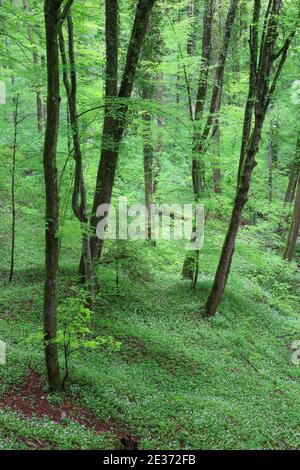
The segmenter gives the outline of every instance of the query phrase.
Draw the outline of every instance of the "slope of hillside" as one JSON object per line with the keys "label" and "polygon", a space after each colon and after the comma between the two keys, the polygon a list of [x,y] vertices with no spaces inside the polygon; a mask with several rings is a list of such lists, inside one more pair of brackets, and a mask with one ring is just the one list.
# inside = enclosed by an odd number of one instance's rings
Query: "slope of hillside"
{"label": "slope of hillside", "polygon": [[[18,239],[16,271],[14,281],[9,285],[7,281],[7,262],[2,267],[1,275],[3,283],[0,298],[0,338],[7,342],[7,364],[0,366],[0,449],[92,449],[134,448],[149,449],[300,449],[299,386],[300,368],[292,363],[292,342],[300,338],[299,305],[300,276],[296,264],[288,265],[277,255],[261,246],[255,232],[242,230],[227,291],[217,316],[210,320],[202,319],[201,308],[206,298],[221,245],[223,224],[211,221],[207,229],[205,247],[201,255],[201,271],[197,291],[191,291],[188,282],[181,279],[180,273],[184,252],[174,243],[160,242],[155,250],[138,243],[132,251],[131,245],[121,246],[125,253],[119,265],[119,286],[116,285],[116,266],[110,263],[110,251],[114,248],[108,244],[105,266],[100,269],[101,294],[97,298],[97,306],[93,321],[93,332],[98,335],[108,335],[123,343],[119,351],[81,351],[71,358],[71,376],[65,396],[49,396],[45,387],[43,353],[40,337],[42,330],[42,283],[43,277],[40,235],[30,238],[30,226],[24,223]],[[60,304],[68,306],[68,296],[79,288],[76,282],[76,253],[73,249],[65,247],[61,265]],[[30,239],[31,251],[27,249]]]}

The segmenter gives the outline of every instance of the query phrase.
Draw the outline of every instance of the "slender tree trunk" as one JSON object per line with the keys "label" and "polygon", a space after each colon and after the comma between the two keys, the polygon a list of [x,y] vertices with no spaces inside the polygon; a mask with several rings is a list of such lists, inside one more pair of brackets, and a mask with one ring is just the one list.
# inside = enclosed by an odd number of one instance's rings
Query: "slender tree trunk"
{"label": "slender tree trunk", "polygon": [[188,15],[190,23],[190,31],[188,36],[187,45],[187,52],[189,56],[193,56],[195,52],[196,44],[196,40],[195,36],[194,25],[195,9],[194,0],[189,0],[188,5]]}
{"label": "slender tree trunk", "polygon": [[293,165],[292,172],[290,179],[289,199],[285,201],[288,203],[292,203],[294,199],[294,209],[286,246],[283,252],[283,258],[291,262],[294,257],[300,228],[300,133],[297,140],[296,149],[296,153]]}
{"label": "slender tree trunk", "polygon": [[[162,156],[164,149],[164,139],[163,135],[164,119],[160,113],[157,118],[158,134],[157,140],[157,144],[155,156],[155,168],[153,176],[153,193],[155,194],[158,188],[161,171],[161,162]],[[163,105],[163,72],[159,71],[157,78],[157,100],[161,108]],[[161,56],[159,56],[158,59],[159,65],[161,62]]]}
{"label": "slender tree trunk", "polygon": [[[97,208],[103,204],[111,204],[111,199],[120,147],[125,132],[129,102],[131,96],[143,42],[145,37],[150,16],[155,0],[139,0],[136,8],[136,12],[123,75],[119,91],[117,94],[117,73],[118,39],[117,33],[118,29],[117,18],[115,14],[107,15],[106,26],[106,51],[107,57],[106,102],[101,155],[99,164],[94,198],[91,221],[91,225],[93,232],[91,239],[91,250],[93,262],[97,263],[102,253],[103,241],[97,238],[96,233],[96,228],[98,223],[101,219],[96,216]],[[118,11],[116,0],[107,0],[107,12],[112,10]],[[82,262],[79,270],[82,272]]]}
{"label": "slender tree trunk", "polygon": [[251,146],[248,150],[243,171],[240,180],[240,185],[235,200],[230,223],[225,240],[212,289],[206,305],[206,316],[212,316],[215,312],[223,295],[229,274],[233,255],[235,247],[235,243],[239,227],[244,206],[248,200],[248,194],[253,170],[256,164],[255,157],[258,149],[258,145],[261,137],[262,123],[260,119],[258,119],[254,128],[251,140]]}
{"label": "slender tree trunk", "polygon": [[297,184],[297,177],[294,171],[292,170],[290,174],[288,185],[285,197],[285,203],[292,203],[294,199],[295,195],[296,188]]}
{"label": "slender tree trunk", "polygon": [[[219,92],[218,101],[216,107],[216,111],[215,115],[213,119],[214,136],[213,157],[213,182],[214,192],[221,195],[221,189],[220,184],[221,178],[220,157],[221,159],[220,150],[221,133],[219,116],[221,105],[221,95]],[[219,54],[221,41],[221,32],[220,9],[220,4],[219,0],[216,0],[215,6],[215,10],[213,20],[212,49],[212,59],[216,66]],[[232,47],[235,47],[234,43]]]}
{"label": "slender tree trunk", "polygon": [[201,144],[201,128],[207,93],[208,87],[208,83],[209,67],[211,59],[212,43],[212,35],[213,13],[214,0],[206,0],[204,8],[203,24],[202,47],[201,67],[198,88],[195,113],[195,126],[193,140],[192,176],[194,196],[197,202],[200,195],[204,188],[205,172],[204,163],[200,157],[199,147]]}
{"label": "slender tree trunk", "polygon": [[[151,207],[153,203],[153,157],[154,151],[152,143],[151,134],[151,115],[148,111],[144,111],[143,115],[144,127],[143,137],[144,139],[144,146],[143,150],[144,156],[144,174],[145,196],[145,203],[148,213],[146,225],[146,231],[148,240],[152,240],[152,212]],[[148,100],[152,99],[152,90],[145,85],[147,89],[144,90],[143,95],[143,99]]]}
{"label": "slender tree trunk", "polygon": [[[163,144],[162,140],[161,129],[162,125],[160,115],[157,120],[159,130],[158,134],[157,149],[154,149],[152,130],[152,118],[150,106],[156,95],[157,100],[159,105],[162,105],[162,72],[154,73],[153,68],[159,67],[161,60],[160,54],[162,47],[162,40],[160,32],[160,26],[162,13],[160,8],[155,8],[149,22],[148,29],[141,57],[141,72],[140,83],[141,95],[144,101],[145,105],[142,117],[143,121],[143,140],[144,172],[145,204],[147,211],[147,217],[145,231],[147,238],[152,246],[157,245],[153,239],[153,229],[152,231],[153,222],[152,205],[154,201],[154,193],[157,188],[159,173],[154,171],[154,166],[155,150],[160,153]],[[160,160],[160,156],[155,160],[159,160],[157,168],[159,170]]]}
{"label": "slender tree trunk", "polygon": [[60,95],[59,92],[59,53],[57,35],[60,9],[59,6],[60,2],[55,0],[45,0],[45,17],[46,39],[47,63],[47,81],[48,85],[47,94],[47,120],[45,136],[43,161],[44,171],[46,204],[45,221],[46,226],[45,235],[45,275],[44,298],[44,322],[45,356],[49,387],[52,392],[62,391],[62,386],[60,378],[57,343],[56,345],[57,323],[56,317],[57,299],[59,249],[58,227],[59,221],[59,199],[57,181],[57,176],[56,157],[59,122]]}
{"label": "slender tree trunk", "polygon": [[[221,172],[220,163],[221,155],[220,151],[221,135],[221,131],[219,122],[215,122],[214,124],[215,128],[214,140],[215,146],[214,156],[213,169],[213,180],[214,192],[217,194],[221,194],[222,190],[220,184],[222,176]],[[218,116],[216,119],[218,120]]]}
{"label": "slender tree trunk", "polygon": [[[209,114],[203,126],[203,116],[208,88],[208,79],[209,65],[211,58],[212,38],[213,10],[214,0],[206,0],[203,22],[202,55],[200,76],[197,97],[194,124],[193,144],[192,155],[192,177],[195,202],[198,203],[205,188],[205,165],[204,158],[207,150],[209,139],[215,135],[219,121],[218,115],[220,110],[224,74],[227,56],[230,40],[238,3],[238,0],[231,0],[226,19],[223,38],[214,75],[214,81],[211,96],[209,110]],[[199,268],[199,253],[197,250],[193,256],[189,254],[185,258],[182,273],[183,276],[192,279],[192,288],[196,288]]]}
{"label": "slender tree trunk", "polygon": [[[204,166],[204,162],[200,160],[196,147],[201,138],[202,122],[208,88],[209,66],[210,66],[212,47],[212,34],[213,14],[214,0],[206,0],[204,6],[202,44],[202,50],[201,63],[195,111],[195,118],[192,114],[190,119],[194,120],[194,130],[192,156],[192,180],[194,196],[196,203],[199,201],[200,195],[204,188],[204,177],[205,171]],[[182,275],[184,278],[192,280],[192,287],[193,289],[196,285],[198,274],[195,276],[196,270],[198,273],[199,252],[187,254],[185,257],[182,270]]]}
{"label": "slender tree trunk", "polygon": [[270,118],[269,125],[269,135],[268,156],[268,168],[269,172],[268,179],[268,198],[269,202],[273,202],[273,122],[272,118]]}
{"label": "slender tree trunk", "polygon": [[289,234],[286,246],[282,257],[290,262],[294,259],[300,228],[300,170],[297,182],[297,189],[295,197],[293,216],[292,222],[290,228]]}
{"label": "slender tree trunk", "polygon": [[[205,307],[205,315],[210,316],[215,314],[224,292],[230,271],[238,231],[243,209],[247,201],[252,174],[256,164],[255,158],[258,151],[264,120],[279,77],[286,60],[291,41],[295,34],[295,30],[285,42],[278,56],[274,53],[278,35],[278,18],[282,4],[282,0],[270,0],[269,5],[266,12],[259,55],[258,54],[258,26],[261,4],[260,0],[255,0],[253,18],[251,29],[250,51],[251,53],[249,95],[244,120],[243,140],[241,150],[241,162],[238,179],[238,186],[230,223],[228,229],[212,288]],[[249,106],[249,100],[253,101],[255,97],[255,120],[252,133],[248,127],[248,122],[252,120],[253,104]],[[276,59],[280,59],[274,76],[271,72]],[[252,137],[247,139],[250,132]]]}
{"label": "slender tree trunk", "polygon": [[91,255],[90,242],[90,235],[86,190],[83,172],[82,154],[80,142],[79,130],[77,112],[77,78],[74,45],[74,31],[72,17],[70,12],[67,17],[68,35],[68,60],[67,57],[63,32],[61,23],[59,30],[59,42],[63,68],[63,79],[66,91],[68,102],[68,109],[70,120],[72,137],[74,150],[75,168],[74,185],[72,199],[72,207],[74,215],[79,221],[81,226],[82,240],[82,253],[85,273],[89,294],[88,305],[92,310],[94,307],[94,275]]}
{"label": "slender tree trunk", "polygon": [[[38,132],[41,133],[43,132],[43,107],[42,96],[38,86],[36,86],[35,89],[36,97],[37,119]],[[33,49],[33,63],[36,69],[40,64],[40,63],[36,48],[35,46]],[[29,13],[30,8],[29,4],[29,0],[23,0],[24,10]],[[28,31],[28,35],[31,45],[33,45],[33,36],[31,31],[29,27]]]}
{"label": "slender tree trunk", "polygon": [[[179,109],[181,98],[181,83],[180,64],[181,66],[180,61],[181,57],[180,56],[180,46],[178,43],[177,48],[177,63],[176,82],[176,103],[177,111],[179,111]],[[180,23],[181,19],[181,10],[179,7],[178,14],[178,23]]]}
{"label": "slender tree trunk", "polygon": [[297,181],[300,165],[300,133],[299,133],[296,146],[296,153],[290,172],[290,174],[288,186],[285,197],[285,203],[292,203],[294,199],[297,185]]}
{"label": "slender tree trunk", "polygon": [[14,270],[15,250],[16,228],[16,215],[15,192],[15,181],[16,163],[17,141],[18,119],[19,93],[15,99],[14,124],[14,129],[13,152],[12,164],[11,187],[11,193],[12,213],[12,217],[11,240],[11,254],[10,267],[9,282],[12,282],[13,278]]}

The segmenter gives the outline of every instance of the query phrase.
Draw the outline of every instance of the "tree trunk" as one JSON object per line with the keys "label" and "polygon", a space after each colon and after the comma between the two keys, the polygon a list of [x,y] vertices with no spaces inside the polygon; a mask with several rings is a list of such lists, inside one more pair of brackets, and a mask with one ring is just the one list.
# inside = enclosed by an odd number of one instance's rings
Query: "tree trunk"
{"label": "tree trunk", "polygon": [[294,199],[296,190],[297,184],[298,175],[300,170],[300,133],[299,133],[296,146],[296,153],[292,166],[290,173],[289,181],[287,191],[285,197],[285,203],[292,203]]}
{"label": "tree trunk", "polygon": [[[157,145],[155,157],[155,168],[153,176],[153,193],[155,194],[158,188],[161,171],[161,162],[162,156],[164,149],[164,139],[163,134],[164,120],[161,114],[157,118],[158,134],[157,141]],[[157,100],[161,108],[163,104],[163,72],[159,71],[157,78]],[[160,65],[161,62],[161,57],[159,54],[158,61]]]}
{"label": "tree trunk", "polygon": [[68,35],[68,51],[69,65],[68,63],[62,26],[62,24],[59,29],[59,42],[63,68],[63,79],[66,91],[68,102],[68,109],[72,133],[73,147],[74,147],[75,171],[73,192],[72,199],[72,207],[74,215],[79,221],[81,226],[82,240],[82,253],[84,268],[89,294],[88,307],[94,309],[94,275],[90,247],[89,222],[88,215],[86,190],[83,172],[82,155],[80,142],[78,121],[77,112],[77,78],[74,45],[74,36],[73,23],[71,13],[67,15]]}
{"label": "tree trunk", "polygon": [[14,132],[13,149],[12,168],[11,191],[12,213],[12,217],[11,240],[11,254],[10,267],[9,282],[12,282],[13,278],[14,271],[15,249],[16,227],[16,215],[15,192],[15,178],[16,162],[17,140],[18,117],[19,95],[17,95],[15,99],[14,124]]}
{"label": "tree trunk", "polygon": [[286,195],[286,202],[291,204],[295,198],[294,205],[293,215],[291,223],[287,241],[286,246],[283,252],[283,258],[291,262],[294,257],[300,228],[300,133],[297,140],[296,148],[296,152],[289,184],[288,197]]}
{"label": "tree trunk", "polygon": [[[35,87],[36,91],[36,98],[37,118],[38,132],[41,133],[43,132],[43,105],[41,93],[38,86]],[[34,46],[33,51],[33,63],[35,67],[39,66],[40,64],[38,55],[35,47]],[[29,0],[23,0],[23,4],[25,12],[29,12],[30,9],[29,4]],[[30,28],[28,28],[28,35],[31,45],[33,45],[33,37]]]}
{"label": "tree trunk", "polygon": [[286,192],[285,199],[285,203],[292,203],[294,199],[295,195],[296,188],[297,184],[297,177],[294,171],[292,170],[290,174],[287,191]]}
{"label": "tree trunk", "polygon": [[[115,177],[120,146],[125,132],[129,101],[131,96],[143,42],[145,37],[150,16],[155,0],[139,0],[136,8],[136,12],[123,75],[119,92],[117,95],[117,72],[118,40],[117,36],[118,26],[117,17],[113,14],[107,15],[106,26],[106,51],[107,57],[106,102],[101,155],[98,169],[91,221],[91,225],[93,232],[91,239],[91,251],[93,262],[97,263],[102,253],[103,241],[97,238],[96,233],[96,228],[98,223],[101,219],[96,216],[97,208],[103,204],[110,204]],[[107,12],[117,11],[117,1],[106,0]]]}
{"label": "tree trunk", "polygon": [[213,316],[223,295],[230,271],[232,259],[235,247],[235,243],[242,215],[243,209],[248,199],[248,195],[249,191],[252,173],[256,164],[255,157],[258,149],[258,145],[261,137],[262,123],[261,118],[256,122],[251,139],[251,145],[248,150],[243,171],[240,178],[240,185],[235,200],[230,223],[223,247],[216,274],[213,286],[207,302],[205,312],[207,316]]}
{"label": "tree trunk", "polygon": [[[195,202],[198,203],[205,188],[205,165],[204,158],[210,137],[218,130],[219,122],[218,114],[219,115],[223,84],[224,73],[233,24],[234,24],[238,0],[231,0],[226,19],[225,28],[222,42],[215,71],[208,116],[203,127],[203,116],[208,87],[208,78],[209,64],[211,59],[212,37],[213,11],[214,0],[208,0],[205,4],[205,9],[203,21],[202,55],[200,76],[197,97],[194,124],[192,159],[192,179]],[[185,257],[182,273],[183,276],[192,279],[192,288],[196,286],[198,275],[199,252],[195,252],[194,256],[190,254]]]}
{"label": "tree trunk", "polygon": [[[256,163],[255,159],[259,146],[264,120],[279,77],[286,60],[291,41],[295,34],[295,30],[285,42],[278,56],[274,53],[278,35],[278,18],[282,4],[282,0],[270,0],[266,13],[259,54],[258,53],[258,26],[261,4],[260,0],[255,0],[253,18],[251,29],[250,51],[251,55],[249,81],[249,90],[248,101],[245,111],[243,136],[237,191],[230,222],[212,288],[205,307],[205,315],[210,316],[215,314],[224,292],[229,274],[238,231],[244,206],[247,202],[252,174]],[[249,139],[254,103],[255,101],[255,120],[253,129]],[[279,63],[273,77],[272,70],[274,63],[280,57]]]}
{"label": "tree trunk", "polygon": [[268,199],[270,203],[273,201],[273,122],[272,118],[270,118],[269,125],[269,135],[268,156],[268,168],[269,172],[268,183]]}
{"label": "tree trunk", "polygon": [[194,27],[194,23],[195,9],[194,0],[189,0],[188,5],[188,16],[190,23],[190,31],[188,36],[187,45],[187,52],[189,56],[190,56],[194,55],[196,46],[196,41]]}
{"label": "tree trunk", "polygon": [[[145,196],[145,205],[148,212],[148,216],[146,224],[146,229],[147,239],[150,240],[152,239],[152,215],[153,193],[153,156],[154,152],[153,147],[151,140],[151,115],[148,111],[144,111],[143,115],[144,127],[144,131],[143,135],[144,141],[144,146],[143,150],[144,156],[144,174]],[[152,93],[150,89],[145,89],[143,93],[143,99],[148,100],[152,98]]]}
{"label": "tree trunk", "polygon": [[286,246],[282,257],[290,262],[294,259],[300,228],[300,170],[297,183],[297,189],[295,197],[293,217]]}
{"label": "tree trunk", "polygon": [[44,8],[45,16],[47,63],[47,120],[45,136],[43,161],[44,171],[46,204],[45,221],[46,226],[45,235],[45,275],[44,298],[44,322],[45,356],[49,387],[52,392],[62,391],[62,387],[59,370],[58,351],[56,342],[57,324],[56,318],[58,271],[59,249],[58,227],[59,221],[59,199],[57,181],[57,176],[56,157],[59,122],[60,94],[59,96],[59,55],[57,35],[58,31],[59,12],[60,12],[59,6],[60,2],[52,0],[45,0]]}
{"label": "tree trunk", "polygon": [[[220,144],[221,136],[220,121],[219,116],[221,105],[221,94],[219,94],[217,103],[216,108],[216,112],[213,121],[214,134],[213,159],[212,165],[213,167],[213,184],[214,192],[221,195],[221,190],[220,183],[221,179],[220,158],[221,158],[220,151]],[[220,4],[219,0],[217,0],[215,6],[215,10],[213,20],[212,48],[212,60],[217,67],[217,62],[219,54],[221,42],[221,33],[220,8]]]}

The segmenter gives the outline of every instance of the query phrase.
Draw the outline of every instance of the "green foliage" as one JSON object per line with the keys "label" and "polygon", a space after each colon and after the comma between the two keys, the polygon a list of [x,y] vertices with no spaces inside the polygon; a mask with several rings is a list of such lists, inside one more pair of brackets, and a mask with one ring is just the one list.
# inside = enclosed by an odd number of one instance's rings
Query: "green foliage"
{"label": "green foliage", "polygon": [[[78,266],[81,248],[80,228],[72,213],[71,204],[74,164],[68,143],[67,104],[62,82],[59,138],[57,160],[60,201],[60,270],[57,341],[61,363],[65,368],[64,384],[69,379],[67,393],[68,399],[87,407],[94,416],[108,425],[112,432],[98,433],[69,419],[58,425],[46,417],[27,417],[2,406],[2,397],[21,389],[29,367],[45,378],[42,323],[44,264],[44,183],[42,167],[43,134],[38,134],[36,119],[36,91],[40,92],[44,108],[46,104],[45,40],[43,24],[43,1],[31,0],[29,13],[20,9],[22,2],[2,0],[0,16],[0,79],[6,83],[6,105],[0,105],[0,213],[1,217],[0,238],[1,254],[0,339],[7,342],[7,366],[0,366],[0,449],[31,449],[42,445],[50,449],[117,449],[119,431],[127,429],[141,437],[141,449],[295,449],[300,447],[299,420],[299,367],[291,363],[291,342],[300,338],[299,317],[300,276],[299,271],[300,247],[296,253],[296,262],[289,264],[281,259],[291,207],[283,202],[295,154],[296,141],[299,131],[300,106],[297,102],[300,69],[299,38],[295,39],[266,120],[251,187],[250,197],[244,213],[227,290],[217,316],[208,321],[201,318],[201,309],[208,295],[231,213],[235,191],[245,104],[248,91],[249,48],[247,43],[253,2],[242,2],[234,32],[225,73],[220,120],[220,144],[210,145],[205,156],[206,189],[201,198],[206,214],[205,243],[200,255],[199,281],[195,292],[180,278],[185,253],[181,243],[158,241],[156,248],[145,242],[107,241],[97,274],[100,287],[93,313],[87,306],[87,294],[78,281]],[[130,101],[128,122],[120,154],[112,203],[127,195],[129,204],[144,203],[144,179],[143,154],[145,131],[142,117],[147,112],[152,117],[147,142],[152,145],[158,186],[154,196],[154,203],[193,203],[191,160],[193,125],[189,117],[186,77],[194,103],[198,84],[201,44],[203,1],[195,0],[194,16],[187,16],[189,0],[173,1],[157,1],[138,72],[135,89]],[[105,79],[104,2],[87,0],[73,3],[77,73],[79,127],[89,208],[92,204],[101,147]],[[11,223],[11,182],[14,96],[20,93],[20,124],[18,128],[16,163],[16,201],[17,213],[15,275],[12,283],[8,283]],[[121,0],[119,16],[120,40],[119,63],[120,77],[123,71],[136,1]],[[279,45],[284,40],[295,20],[296,0],[285,2],[280,25]],[[268,152],[270,141],[270,122],[273,126],[272,142],[274,153],[272,176],[273,199],[269,201],[270,179]],[[223,30],[228,0],[219,2],[220,34]],[[213,171],[216,167],[221,171],[220,194],[214,192]],[[47,398],[56,410],[62,405],[65,396],[55,395]],[[195,40],[195,52],[188,53],[187,42],[192,33]],[[212,87],[215,64],[209,66],[209,94]],[[140,93],[151,90],[151,98],[143,100]],[[37,52],[38,64],[33,64],[33,52]],[[158,76],[162,97],[158,99]]]}

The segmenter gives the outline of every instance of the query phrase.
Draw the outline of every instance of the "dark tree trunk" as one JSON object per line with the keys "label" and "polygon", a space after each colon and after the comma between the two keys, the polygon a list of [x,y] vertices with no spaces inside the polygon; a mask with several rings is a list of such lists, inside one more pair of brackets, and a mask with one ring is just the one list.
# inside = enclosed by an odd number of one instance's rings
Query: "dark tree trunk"
{"label": "dark tree trunk", "polygon": [[300,166],[300,133],[299,133],[296,146],[296,154],[291,168],[290,173],[289,181],[287,191],[285,197],[285,203],[292,203],[294,199],[297,185],[297,180],[299,172]]}
{"label": "dark tree trunk", "polygon": [[252,136],[250,146],[247,152],[247,156],[240,179],[240,186],[237,192],[230,223],[224,244],[214,282],[209,298],[206,305],[206,315],[210,316],[214,314],[222,297],[230,271],[231,264],[234,251],[236,238],[240,224],[243,209],[248,199],[248,194],[253,170],[256,164],[255,160],[255,156],[257,152],[262,130],[262,123],[261,119],[257,119]]}
{"label": "dark tree trunk", "polygon": [[273,147],[274,149],[273,142],[273,122],[272,118],[270,118],[269,127],[269,135],[268,156],[268,168],[269,172],[268,179],[268,198],[269,202],[273,202],[273,166],[274,162]]}
{"label": "dark tree trunk", "polygon": [[12,213],[12,217],[11,240],[11,254],[10,267],[9,282],[12,282],[13,278],[14,270],[15,250],[16,228],[16,214],[15,191],[15,182],[16,162],[17,142],[18,120],[19,95],[17,95],[15,99],[14,124],[14,129],[13,152],[12,165],[11,188],[11,193]]}
{"label": "dark tree trunk", "polygon": [[47,61],[47,120],[45,136],[43,161],[44,171],[46,204],[45,221],[46,226],[45,235],[45,275],[44,298],[44,322],[45,356],[49,387],[51,391],[55,392],[63,390],[60,378],[57,343],[55,343],[57,331],[56,309],[57,305],[58,266],[59,256],[59,240],[58,236],[59,220],[59,200],[57,180],[56,154],[59,123],[60,96],[59,91],[59,53],[57,36],[60,11],[59,6],[61,2],[54,0],[45,0],[44,8],[45,14],[46,41]]}
{"label": "dark tree trunk", "polygon": [[201,128],[208,87],[208,78],[212,47],[212,34],[213,10],[214,0],[206,0],[204,8],[203,26],[202,45],[201,67],[198,87],[195,112],[195,126],[193,147],[192,170],[193,192],[194,190],[195,199],[198,200],[200,194],[204,188],[204,166],[199,157],[196,146],[200,144],[201,136]]}
{"label": "dark tree trunk", "polygon": [[[214,192],[221,195],[221,189],[220,184],[221,178],[220,157],[221,159],[220,150],[221,132],[219,115],[221,106],[221,95],[219,92],[218,101],[216,107],[216,112],[213,121],[214,135],[213,158],[212,166],[213,168],[213,184]],[[221,42],[221,32],[220,9],[220,5],[219,0],[217,0],[215,5],[215,9],[213,21],[212,51],[212,60],[217,67],[217,62],[219,54]],[[237,42],[233,41],[234,42],[233,47],[236,47]]]}
{"label": "dark tree trunk", "polygon": [[[160,113],[157,118],[158,134],[157,141],[157,145],[155,157],[155,167],[153,177],[153,193],[155,194],[158,188],[161,171],[161,162],[162,156],[164,149],[164,140],[163,133],[164,121],[163,117]],[[160,71],[157,76],[157,100],[161,108],[163,104],[163,73],[164,72]],[[158,61],[160,64],[161,60],[161,56],[159,56]]]}
{"label": "dark tree trunk", "polygon": [[[209,139],[213,136],[218,129],[219,123],[218,117],[220,109],[224,75],[227,56],[233,25],[234,24],[238,0],[231,0],[226,19],[225,28],[222,42],[215,72],[209,108],[209,113],[204,126],[202,122],[208,87],[208,79],[209,65],[211,58],[212,38],[213,10],[214,0],[207,0],[205,4],[205,9],[203,23],[202,52],[201,68],[195,112],[192,156],[192,174],[193,190],[196,204],[198,203],[205,188],[205,165],[204,158],[208,145]],[[185,257],[182,273],[183,276],[192,279],[192,288],[196,286],[198,275],[199,252],[195,252],[195,256],[189,254]]]}
{"label": "dark tree trunk", "polygon": [[[289,47],[295,33],[293,32],[280,50],[280,54],[276,58],[275,49],[278,36],[278,17],[282,4],[282,0],[270,0],[266,13],[259,55],[257,54],[258,36],[258,26],[261,4],[260,0],[255,0],[253,19],[251,30],[250,49],[251,55],[250,74],[249,95],[244,118],[243,140],[241,149],[241,161],[238,179],[238,186],[230,223],[228,229],[214,281],[205,309],[205,315],[210,316],[215,314],[224,292],[229,274],[242,212],[248,198],[252,174],[256,163],[255,159],[259,146],[264,120],[281,71],[286,60]],[[272,70],[274,62],[280,57],[279,64],[273,77]],[[253,131],[251,131],[253,108],[255,106]],[[252,103],[255,97],[255,105]]]}
{"label": "dark tree trunk", "polygon": [[[143,134],[144,142],[143,150],[144,156],[144,175],[145,197],[145,205],[148,212],[148,216],[146,224],[146,231],[148,240],[152,240],[152,212],[151,207],[153,203],[153,192],[154,188],[153,179],[153,158],[154,152],[153,145],[151,139],[151,115],[147,110],[143,112],[144,130]],[[148,100],[152,99],[152,90],[147,87],[143,93],[143,99]]]}
{"label": "dark tree trunk", "polygon": [[[90,219],[90,226],[96,231],[98,220],[96,216],[97,207],[101,204],[100,200],[104,200],[108,204],[110,203],[119,147],[119,143],[115,141],[114,134],[117,128],[116,114],[117,110],[118,80],[118,49],[119,45],[118,24],[118,15],[119,11],[118,0],[105,0],[105,7],[106,11],[105,20],[106,50],[106,69],[105,92],[105,103],[104,120],[102,136],[102,144],[101,153],[97,176],[92,215]],[[103,240],[96,240],[96,234],[90,238],[90,247],[92,262],[94,266],[98,259],[97,254],[101,254]],[[83,253],[82,254],[79,268],[79,272],[84,282],[86,278]],[[95,265],[92,269],[95,270]]]}
{"label": "dark tree trunk", "polygon": [[297,140],[296,149],[296,153],[291,174],[288,192],[288,197],[286,201],[288,203],[292,203],[294,200],[294,209],[286,246],[283,253],[283,258],[291,262],[294,257],[300,228],[300,133]]}
{"label": "dark tree trunk", "polygon": [[143,42],[145,37],[150,16],[155,0],[139,0],[136,8],[136,12],[123,75],[120,87],[119,93],[117,93],[117,72],[118,40],[117,35],[118,27],[117,18],[115,14],[118,10],[116,1],[107,0],[106,4],[107,8],[106,29],[106,51],[107,57],[106,102],[101,155],[98,170],[91,220],[91,226],[93,230],[93,234],[91,240],[91,250],[93,262],[97,263],[101,255],[103,244],[103,240],[98,239],[96,235],[96,228],[100,219],[96,216],[97,208],[103,204],[111,204],[111,199],[120,147],[126,127],[127,114],[131,95],[135,78]]}
{"label": "dark tree trunk", "polygon": [[72,206],[73,212],[81,224],[82,240],[82,251],[85,274],[89,293],[88,305],[92,310],[94,306],[94,277],[90,246],[89,224],[87,204],[86,190],[83,172],[82,153],[81,149],[77,113],[77,82],[76,65],[74,47],[74,36],[73,23],[71,13],[67,15],[68,35],[68,60],[66,52],[62,24],[59,29],[59,42],[63,68],[63,79],[66,91],[68,102],[68,108],[69,114],[74,151],[75,167],[74,183],[72,199]]}
{"label": "dark tree trunk", "polygon": [[295,197],[293,216],[291,224],[288,238],[286,246],[282,257],[290,262],[294,259],[300,228],[300,170],[297,182],[297,189]]}
{"label": "dark tree trunk", "polygon": [[288,186],[285,197],[285,203],[292,203],[294,199],[295,195],[296,188],[297,184],[297,177],[296,173],[292,170],[292,171],[289,178]]}

